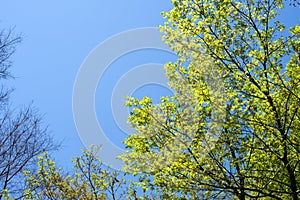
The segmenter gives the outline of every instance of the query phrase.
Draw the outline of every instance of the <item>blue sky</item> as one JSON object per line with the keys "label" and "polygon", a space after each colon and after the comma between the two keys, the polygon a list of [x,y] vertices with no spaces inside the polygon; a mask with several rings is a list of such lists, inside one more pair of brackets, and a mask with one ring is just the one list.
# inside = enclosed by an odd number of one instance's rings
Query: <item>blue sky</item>
{"label": "blue sky", "polygon": [[[72,92],[77,73],[84,60],[97,45],[111,36],[130,29],[157,26],[162,24],[164,20],[160,13],[171,9],[170,1],[152,0],[144,0],[112,1],[94,0],[86,1],[72,0],[57,1],[59,0],[45,1],[32,0],[20,1],[10,0],[1,3],[0,23],[3,28],[15,27],[14,33],[22,33],[23,41],[18,47],[13,59],[13,65],[12,72],[16,78],[12,83],[16,90],[12,96],[13,106],[19,106],[28,104],[32,102],[44,115],[45,124],[49,124],[49,130],[57,141],[63,140],[63,147],[55,155],[58,162],[66,166],[70,166],[70,159],[80,153],[80,148],[84,147],[77,133],[72,114]],[[107,71],[107,76],[102,80],[113,84],[128,70],[144,63],[154,62],[163,63],[176,58],[172,55],[156,51],[148,50],[129,54],[119,59],[112,64],[111,71]],[[100,104],[102,98],[110,95],[109,91],[113,90],[113,85],[108,85],[106,94],[96,92],[96,108],[98,120],[105,120],[104,127],[105,131],[111,133],[110,137],[117,145],[121,146],[121,141],[126,136],[114,123],[108,106],[109,101],[104,104]],[[171,93],[166,89],[156,85],[151,85],[137,91],[135,95],[139,96],[148,95],[152,96]],[[284,12],[282,16],[283,21],[289,25],[299,23],[300,12],[295,9],[289,9]]]}
{"label": "blue sky", "polygon": [[[71,158],[80,153],[80,148],[84,147],[80,140],[73,120],[72,111],[72,95],[73,87],[77,73],[83,61],[95,47],[109,37],[123,31],[136,28],[157,26],[163,23],[164,20],[160,13],[171,8],[169,1],[154,0],[148,1],[135,0],[121,1],[103,1],[99,0],[81,1],[77,0],[51,1],[25,0],[27,1],[6,1],[1,3],[2,10],[0,14],[1,27],[6,28],[14,27],[14,33],[22,33],[23,41],[12,58],[14,63],[11,70],[16,79],[12,82],[15,90],[12,96],[13,106],[20,106],[28,104],[32,102],[41,112],[44,116],[45,124],[49,124],[49,130],[54,135],[55,139],[59,141],[63,140],[63,148],[55,155],[58,162],[66,164]],[[143,64],[143,60],[163,63],[169,60],[164,56],[162,61],[158,53],[149,51],[148,57],[144,52],[145,58],[142,54],[130,55],[132,64]],[[126,59],[120,62],[121,66],[127,63]],[[121,139],[117,138],[115,142],[121,144]],[[151,61],[151,54],[156,57]],[[121,131],[112,127],[112,132],[116,130]],[[133,60],[140,60],[138,63]],[[102,94],[97,94],[97,98]],[[106,126],[111,126],[108,122]]]}

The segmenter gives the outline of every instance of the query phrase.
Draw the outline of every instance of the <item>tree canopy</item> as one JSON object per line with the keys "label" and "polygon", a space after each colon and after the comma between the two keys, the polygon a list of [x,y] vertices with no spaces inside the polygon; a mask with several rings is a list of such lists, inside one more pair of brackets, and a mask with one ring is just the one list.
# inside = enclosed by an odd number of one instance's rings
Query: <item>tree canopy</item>
{"label": "tree canopy", "polygon": [[[287,29],[278,19],[281,11],[288,3],[278,0],[215,1],[211,0],[173,0],[174,9],[164,13],[168,21],[161,28],[165,35],[164,39],[179,56],[178,62],[166,64],[166,73],[175,92],[173,97],[163,97],[161,104],[154,105],[148,97],[141,100],[130,98],[128,104],[134,107],[129,120],[136,132],[125,141],[129,151],[122,157],[126,164],[125,169],[135,173],[142,172],[148,185],[163,191],[168,198],[178,198],[183,197],[195,199],[203,198],[208,199],[216,198],[235,199],[299,199],[300,187],[300,156],[299,152],[300,136],[300,114],[299,110],[300,104],[300,26],[296,25]],[[151,166],[148,170],[144,165]]]}
{"label": "tree canopy", "polygon": [[46,152],[45,154],[39,156],[38,167],[37,171],[30,171],[28,170],[24,172],[27,177],[26,184],[26,188],[24,191],[24,199],[35,199],[39,200],[50,199],[74,199],[78,200],[80,199],[85,200],[116,199],[120,199],[124,198],[125,190],[120,191],[122,187],[124,187],[125,180],[119,177],[120,176],[116,171],[110,172],[107,167],[103,165],[102,161],[98,157],[99,146],[93,146],[88,150],[84,150],[81,155],[73,159],[74,168],[74,172],[64,172],[62,168],[57,167],[55,163]]}

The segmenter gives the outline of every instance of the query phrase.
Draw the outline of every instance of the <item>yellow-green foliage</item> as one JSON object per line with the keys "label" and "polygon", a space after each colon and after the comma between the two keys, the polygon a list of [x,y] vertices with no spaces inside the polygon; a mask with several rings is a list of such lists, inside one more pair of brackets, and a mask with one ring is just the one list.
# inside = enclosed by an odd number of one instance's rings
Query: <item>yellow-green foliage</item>
{"label": "yellow-green foliage", "polygon": [[161,28],[165,35],[164,39],[179,56],[179,60],[174,63],[168,63],[165,67],[170,86],[174,89],[174,95],[170,97],[162,97],[160,104],[152,104],[150,98],[139,100],[129,97],[127,105],[133,108],[128,121],[136,131],[125,140],[128,150],[122,157],[126,164],[125,169],[135,174],[140,173],[144,176],[145,184],[169,198],[208,199],[226,198],[231,199],[299,199],[300,185],[300,66],[300,26],[296,25],[287,31],[284,25],[277,18],[280,12],[287,3],[279,0],[240,1],[225,0],[221,1],[209,0],[173,0],[173,9],[163,14],[168,21]]}
{"label": "yellow-green foliage", "polygon": [[52,159],[51,160],[47,153],[40,156],[38,163],[39,169],[35,172],[24,171],[24,172],[27,177],[26,188],[24,191],[24,199],[38,199],[42,200],[47,199],[64,199],[68,200],[72,199],[81,200],[95,200],[114,199],[121,198],[125,191],[117,193],[118,189],[124,184],[124,180],[120,178],[117,172],[110,170],[110,171],[102,164],[97,155],[99,150],[99,146],[93,146],[88,150],[84,150],[81,156],[79,156],[73,160],[74,168],[73,167],[74,172],[68,174],[64,173],[62,169],[57,167]]}

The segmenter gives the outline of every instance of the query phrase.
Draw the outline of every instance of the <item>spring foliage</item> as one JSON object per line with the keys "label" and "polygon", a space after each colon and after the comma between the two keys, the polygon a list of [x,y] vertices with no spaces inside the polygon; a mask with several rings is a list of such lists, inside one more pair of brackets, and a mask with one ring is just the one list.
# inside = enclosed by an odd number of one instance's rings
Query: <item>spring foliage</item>
{"label": "spring foliage", "polygon": [[129,98],[127,105],[133,107],[129,120],[136,132],[125,141],[128,151],[122,156],[126,164],[125,169],[135,174],[140,173],[148,187],[161,193],[163,198],[213,199],[217,198],[234,199],[299,199],[300,187],[300,111],[300,25],[288,28],[278,20],[280,12],[288,3],[278,0],[245,0],[239,1],[226,0],[222,1],[206,0],[173,0],[173,9],[163,14],[168,21],[161,28],[165,35],[164,39],[179,57],[176,63],[168,63],[165,67],[170,86],[174,91],[173,97],[163,97],[160,104],[153,104],[147,96],[141,100]]}

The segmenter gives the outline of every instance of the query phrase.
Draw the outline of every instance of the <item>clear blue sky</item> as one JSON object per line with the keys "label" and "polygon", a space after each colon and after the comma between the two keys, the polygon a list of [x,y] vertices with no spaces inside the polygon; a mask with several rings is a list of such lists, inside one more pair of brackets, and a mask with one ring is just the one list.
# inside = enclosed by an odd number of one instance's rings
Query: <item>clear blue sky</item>
{"label": "clear blue sky", "polygon": [[[141,0],[115,1],[93,0],[85,1],[81,0],[45,1],[32,0],[20,1],[9,0],[1,2],[0,25],[4,28],[15,27],[14,33],[22,33],[24,40],[13,57],[13,65],[12,72],[16,78],[13,83],[16,90],[12,96],[13,105],[17,106],[32,103],[44,114],[44,120],[57,141],[64,140],[62,149],[55,155],[58,162],[70,167],[70,159],[79,153],[83,146],[77,133],[72,114],[72,95],[74,82],[78,71],[83,61],[92,49],[107,38],[120,32],[135,28],[159,26],[165,21],[160,13],[171,8],[169,1],[155,0]],[[119,72],[118,67],[126,65],[129,69],[145,62],[156,62],[163,63],[175,57],[150,51],[145,53],[128,55],[128,59],[120,60],[113,73]],[[104,116],[108,116],[105,128],[111,131],[117,145],[121,145],[121,140],[125,137],[112,121],[111,114],[105,111]],[[289,9],[282,14],[282,19],[289,24],[299,23],[300,11],[293,9]],[[144,88],[144,93],[136,92],[138,96],[147,95],[147,91],[153,95],[159,88]],[[97,93],[96,99],[100,99],[102,94]],[[101,109],[101,105],[96,105],[97,111]],[[169,93],[162,89],[161,93]],[[98,112],[97,117],[102,118]]]}
{"label": "clear blue sky", "polygon": [[[32,103],[44,114],[44,122],[49,125],[49,129],[57,141],[64,140],[62,149],[55,155],[60,163],[70,162],[71,157],[79,154],[83,145],[79,139],[73,119],[72,112],[72,94],[74,82],[78,71],[82,63],[92,49],[107,38],[120,32],[135,28],[159,26],[164,21],[160,13],[171,8],[169,1],[154,0],[148,1],[135,0],[121,1],[107,1],[97,0],[81,1],[77,0],[51,1],[25,0],[27,1],[5,1],[1,3],[2,10],[0,14],[1,26],[5,28],[15,27],[14,33],[22,33],[23,37],[23,43],[17,47],[17,51],[13,57],[13,65],[12,72],[16,78],[13,82],[15,90],[12,96],[13,105],[17,106]],[[132,60],[140,59],[140,55],[131,56]],[[153,62],[162,62],[157,55]],[[116,142],[120,144],[122,139],[117,139]],[[119,130],[114,127],[112,131]],[[126,64],[126,59],[121,64]],[[109,122],[105,126],[110,126]],[[100,94],[97,93],[97,99]]]}

